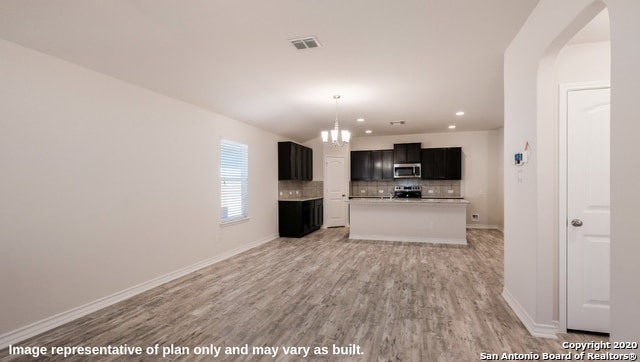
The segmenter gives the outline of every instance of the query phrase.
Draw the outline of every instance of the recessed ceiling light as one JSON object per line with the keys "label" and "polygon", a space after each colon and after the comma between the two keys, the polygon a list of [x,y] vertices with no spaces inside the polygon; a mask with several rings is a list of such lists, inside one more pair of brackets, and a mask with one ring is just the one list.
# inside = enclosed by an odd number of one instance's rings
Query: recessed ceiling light
{"label": "recessed ceiling light", "polygon": [[364,122],[365,121],[364,118],[359,118],[355,121],[360,122]]}
{"label": "recessed ceiling light", "polygon": [[372,133],[372,130],[367,130],[364,132],[368,134]]}
{"label": "recessed ceiling light", "polygon": [[455,113],[457,116],[461,116],[465,114],[465,112],[463,111],[459,111]]}
{"label": "recessed ceiling light", "polygon": [[454,129],[457,127],[454,125],[449,125],[448,128],[450,129]]}

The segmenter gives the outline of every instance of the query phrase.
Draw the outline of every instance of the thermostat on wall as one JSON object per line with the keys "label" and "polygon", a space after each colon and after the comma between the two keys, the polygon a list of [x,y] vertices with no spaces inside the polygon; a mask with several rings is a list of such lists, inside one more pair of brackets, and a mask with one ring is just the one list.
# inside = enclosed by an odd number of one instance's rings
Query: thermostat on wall
{"label": "thermostat on wall", "polygon": [[527,163],[528,162],[528,158],[530,151],[530,147],[528,142],[526,142],[525,145],[524,152],[514,154],[514,159],[515,165],[521,166],[522,165]]}
{"label": "thermostat on wall", "polygon": [[522,165],[523,163],[523,154],[521,153],[516,153],[514,156],[515,165]]}

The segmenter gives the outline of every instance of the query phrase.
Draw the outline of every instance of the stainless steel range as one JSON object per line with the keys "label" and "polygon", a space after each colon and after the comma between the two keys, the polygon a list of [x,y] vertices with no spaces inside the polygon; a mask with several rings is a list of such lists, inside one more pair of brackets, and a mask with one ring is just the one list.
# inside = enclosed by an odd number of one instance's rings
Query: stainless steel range
{"label": "stainless steel range", "polygon": [[394,197],[397,198],[420,198],[422,197],[421,190],[421,186],[417,185],[412,185],[414,186],[395,186],[394,191]]}

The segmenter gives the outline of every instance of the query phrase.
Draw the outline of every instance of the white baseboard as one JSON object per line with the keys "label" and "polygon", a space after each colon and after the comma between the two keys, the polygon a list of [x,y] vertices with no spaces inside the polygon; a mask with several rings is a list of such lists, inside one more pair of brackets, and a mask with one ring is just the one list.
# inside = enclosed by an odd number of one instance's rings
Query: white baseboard
{"label": "white baseboard", "polygon": [[467,245],[467,240],[463,238],[443,238],[421,237],[415,237],[405,236],[399,237],[384,235],[376,235],[354,234],[349,234],[349,239],[364,240],[390,241],[407,242],[427,243],[438,244],[465,245]]}
{"label": "white baseboard", "polygon": [[260,240],[254,241],[219,255],[204,260],[194,264],[142,283],[86,304],[22,327],[4,334],[0,336],[0,350],[9,346],[20,342],[44,332],[119,302],[178,278],[224,260],[277,238],[278,236],[274,235]]}
{"label": "white baseboard", "polygon": [[509,292],[506,288],[503,288],[502,296],[529,332],[532,336],[544,338],[557,339],[558,325],[539,324],[534,321],[525,310]]}

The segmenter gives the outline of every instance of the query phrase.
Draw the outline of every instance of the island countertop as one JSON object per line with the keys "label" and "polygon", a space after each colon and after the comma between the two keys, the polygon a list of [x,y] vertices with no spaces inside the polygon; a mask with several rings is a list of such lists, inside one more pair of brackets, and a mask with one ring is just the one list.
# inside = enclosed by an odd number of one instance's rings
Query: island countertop
{"label": "island countertop", "polygon": [[441,198],[397,198],[365,197],[358,197],[356,198],[350,198],[348,201],[351,203],[378,204],[392,203],[403,204],[411,203],[442,204],[469,204],[469,201],[461,198],[453,198],[449,199]]}
{"label": "island countertop", "polygon": [[289,198],[279,198],[278,201],[291,202],[299,202],[315,200],[322,199],[324,198],[321,196],[319,197],[309,197]]}

